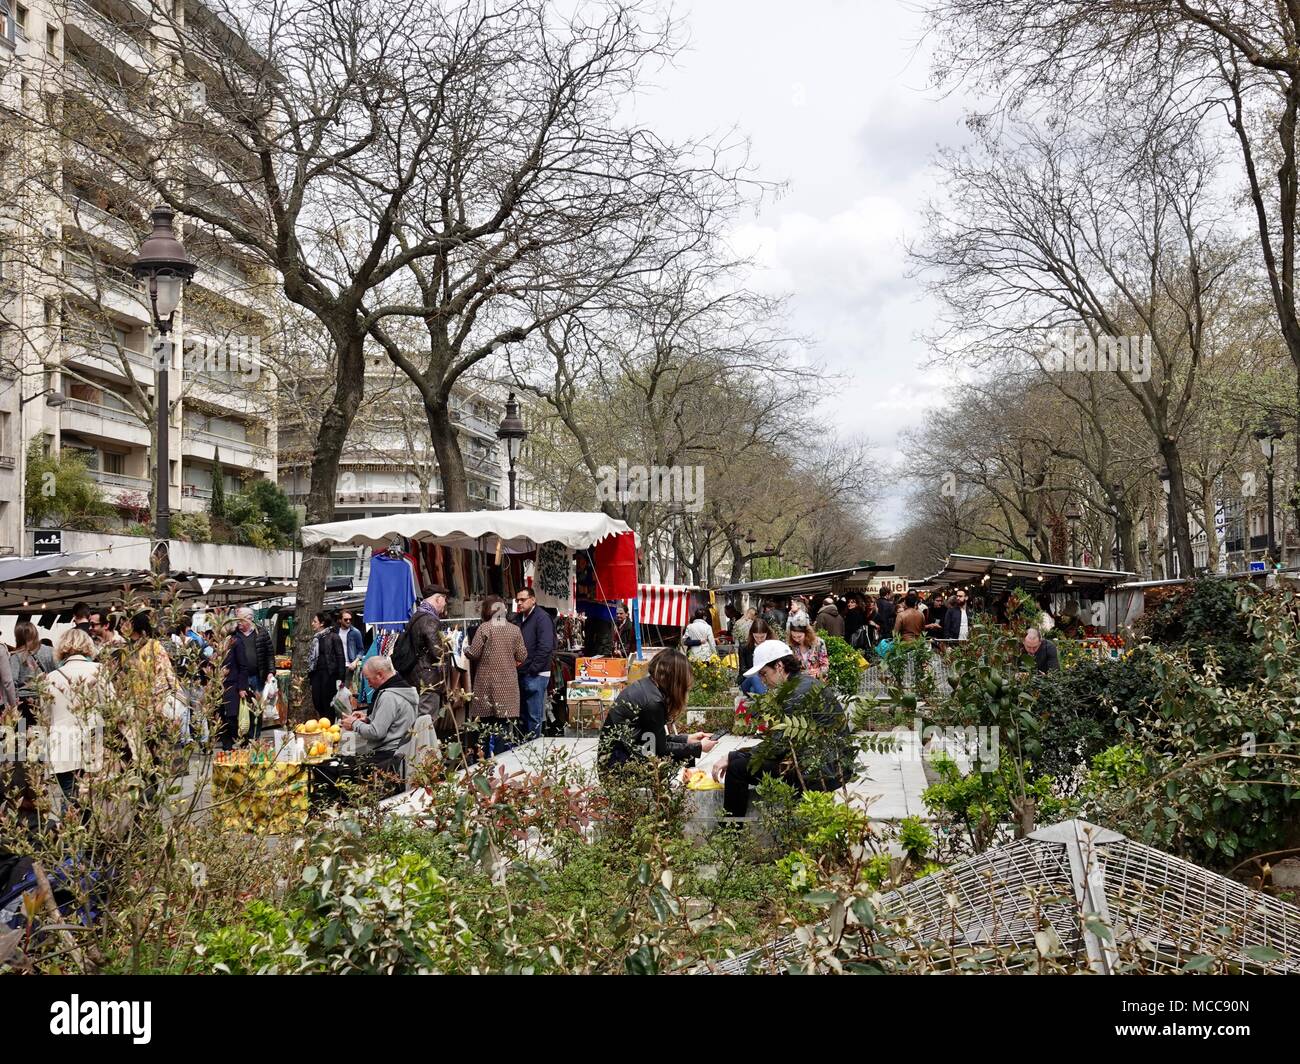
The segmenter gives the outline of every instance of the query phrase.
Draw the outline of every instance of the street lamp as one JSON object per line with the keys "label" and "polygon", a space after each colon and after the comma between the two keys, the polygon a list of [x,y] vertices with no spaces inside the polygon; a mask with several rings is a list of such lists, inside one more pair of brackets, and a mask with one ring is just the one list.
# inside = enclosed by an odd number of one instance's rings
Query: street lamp
{"label": "street lamp", "polygon": [[514,393],[510,391],[505,408],[505,416],[497,431],[497,437],[506,443],[509,463],[508,474],[509,490],[508,495],[509,509],[513,511],[516,507],[516,467],[522,448],[523,443],[529,433],[519,414],[519,407]]}
{"label": "street lamp", "polygon": [[196,269],[173,229],[174,211],[161,204],[151,212],[152,231],[144,240],[131,267],[132,274],[145,285],[152,317],[159,336],[155,352],[155,405],[157,440],[155,450],[155,564],[160,572],[169,568],[168,543],[170,537],[169,490],[169,426],[170,416],[169,371],[172,355],[172,343],[169,336],[184,289],[194,276]]}
{"label": "street lamp", "polygon": [[750,581],[753,582],[755,578],[754,571],[754,556],[753,548],[757,541],[753,534],[752,530],[748,530],[744,541],[747,546],[747,552],[750,556],[749,560],[750,570]]}
{"label": "street lamp", "polygon": [[1172,476],[1166,462],[1162,461],[1158,474],[1164,492],[1166,496],[1167,522],[1165,574],[1167,579],[1172,579],[1176,577],[1174,543],[1174,525],[1172,495]]}
{"label": "street lamp", "polygon": [[1082,514],[1077,505],[1072,503],[1066,511],[1064,515],[1069,527],[1070,535],[1070,566],[1077,566],[1077,527],[1082,518]]}
{"label": "street lamp", "polygon": [[1268,557],[1270,564],[1277,561],[1275,526],[1274,474],[1274,464],[1278,443],[1286,434],[1276,420],[1271,419],[1253,434],[1266,461]]}

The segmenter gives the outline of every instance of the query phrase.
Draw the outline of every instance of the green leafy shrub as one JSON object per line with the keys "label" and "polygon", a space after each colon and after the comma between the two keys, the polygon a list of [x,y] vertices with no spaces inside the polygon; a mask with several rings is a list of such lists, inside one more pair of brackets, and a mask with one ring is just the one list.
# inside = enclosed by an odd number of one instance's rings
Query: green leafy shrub
{"label": "green leafy shrub", "polygon": [[100,532],[107,527],[115,510],[103,499],[100,489],[80,456],[71,452],[46,455],[41,440],[36,440],[29,446],[24,487],[27,519],[31,524]]}
{"label": "green leafy shrub", "polygon": [[829,668],[827,682],[844,700],[857,695],[860,686],[862,673],[862,656],[846,640],[832,635],[822,635],[827,647]]}
{"label": "green leafy shrub", "polygon": [[910,861],[914,864],[921,864],[934,845],[935,840],[932,832],[918,817],[912,816],[903,819],[900,823],[898,841]]}
{"label": "green leafy shrub", "polygon": [[197,543],[207,543],[212,541],[212,533],[210,517],[207,513],[176,513],[171,516],[170,527],[173,538],[186,542]]}
{"label": "green leafy shrub", "polygon": [[723,664],[722,659],[717,657],[703,661],[690,659],[693,681],[688,697],[688,706],[719,706],[730,705],[734,698],[736,682],[736,670]]}

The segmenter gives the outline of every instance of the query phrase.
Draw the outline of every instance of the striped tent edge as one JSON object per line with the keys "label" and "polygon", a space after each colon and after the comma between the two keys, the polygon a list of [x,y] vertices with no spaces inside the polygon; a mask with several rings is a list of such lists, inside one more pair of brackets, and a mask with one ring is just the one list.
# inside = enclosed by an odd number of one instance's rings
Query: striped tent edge
{"label": "striped tent edge", "polygon": [[692,588],[683,586],[640,584],[638,588],[639,608],[639,619],[641,624],[684,627],[689,623]]}

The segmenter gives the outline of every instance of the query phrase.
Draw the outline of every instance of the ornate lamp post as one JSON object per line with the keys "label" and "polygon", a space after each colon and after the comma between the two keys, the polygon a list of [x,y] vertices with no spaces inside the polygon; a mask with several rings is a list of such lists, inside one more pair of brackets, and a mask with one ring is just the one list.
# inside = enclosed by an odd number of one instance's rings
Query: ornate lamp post
{"label": "ornate lamp post", "polygon": [[170,536],[169,492],[169,433],[170,411],[169,372],[173,351],[170,335],[175,314],[185,288],[195,275],[196,269],[173,229],[174,211],[161,205],[153,210],[151,216],[153,231],[145,238],[131,267],[133,275],[145,284],[150,309],[158,337],[155,347],[155,405],[156,409],[155,484],[155,566],[160,572],[169,569],[168,544]]}
{"label": "ornate lamp post", "polygon": [[1070,566],[1077,566],[1077,527],[1083,517],[1077,505],[1072,503],[1066,511],[1064,515],[1069,527],[1070,537]]}
{"label": "ornate lamp post", "polygon": [[1278,444],[1285,435],[1284,431],[1275,420],[1271,419],[1254,434],[1266,462],[1267,522],[1268,562],[1272,564],[1278,562],[1275,528],[1275,486],[1274,465]]}
{"label": "ornate lamp post", "polygon": [[519,414],[519,407],[514,393],[510,392],[508,397],[505,410],[505,416],[497,431],[497,437],[506,443],[509,463],[508,472],[509,489],[508,494],[509,510],[516,509],[516,469],[523,443],[529,433]]}
{"label": "ornate lamp post", "polygon": [[750,580],[752,583],[755,579],[755,574],[753,549],[757,541],[753,534],[752,530],[748,530],[745,538],[745,542],[747,546],[747,552],[750,556]]}

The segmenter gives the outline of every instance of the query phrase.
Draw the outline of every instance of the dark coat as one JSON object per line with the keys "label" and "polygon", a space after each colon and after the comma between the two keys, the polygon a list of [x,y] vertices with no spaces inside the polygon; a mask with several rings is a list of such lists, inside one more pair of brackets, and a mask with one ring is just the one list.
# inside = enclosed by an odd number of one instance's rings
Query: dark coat
{"label": "dark coat", "polygon": [[876,605],[876,614],[874,619],[878,627],[878,638],[882,639],[891,638],[893,633],[896,614],[896,607],[892,600],[888,600],[881,598]]}
{"label": "dark coat", "polygon": [[850,641],[857,632],[867,621],[865,612],[862,607],[847,609],[844,615],[844,637]]}
{"label": "dark coat", "polygon": [[539,606],[535,605],[530,613],[517,621],[528,655],[524,663],[518,671],[521,676],[534,677],[551,670],[555,647],[555,628],[551,617]]}
{"label": "dark coat", "polygon": [[323,682],[328,681],[332,686],[334,681],[343,681],[346,676],[346,663],[344,659],[342,646],[337,628],[330,627],[318,632],[315,638],[318,646],[316,665],[311,671],[312,675],[319,678]]}
{"label": "dark coat", "polygon": [[259,636],[264,637],[269,645],[269,638],[255,626],[252,632],[245,634],[236,627],[231,636],[226,656],[223,698],[223,716],[229,719],[237,718],[239,714],[240,692],[247,692],[250,696],[260,694],[270,669],[263,661],[270,658],[269,653],[264,657]]}
{"label": "dark coat", "polygon": [[623,764],[633,759],[648,756],[650,752],[659,757],[669,757],[681,761],[691,761],[701,756],[701,744],[687,742],[685,736],[671,735],[667,733],[668,709],[663,695],[650,677],[644,677],[625,688],[611,708],[601,729],[599,752],[601,770]]}
{"label": "dark coat", "polygon": [[817,615],[815,621],[815,628],[825,630],[828,635],[844,638],[845,632],[845,621],[834,604],[824,605]]}
{"label": "dark coat", "polygon": [[443,647],[440,634],[441,622],[435,614],[417,608],[407,626],[407,631],[412,642],[416,660],[416,664],[411,674],[405,678],[417,688],[436,687],[442,682],[442,663]]}
{"label": "dark coat", "polygon": [[[956,640],[960,639],[961,622],[963,607],[953,607],[946,609],[943,621],[943,638],[947,640]],[[965,608],[967,619],[968,631],[971,625],[970,620],[969,602]]]}
{"label": "dark coat", "polygon": [[1058,650],[1054,642],[1050,640],[1043,639],[1033,656],[1039,673],[1055,672],[1060,670],[1060,666]]}

